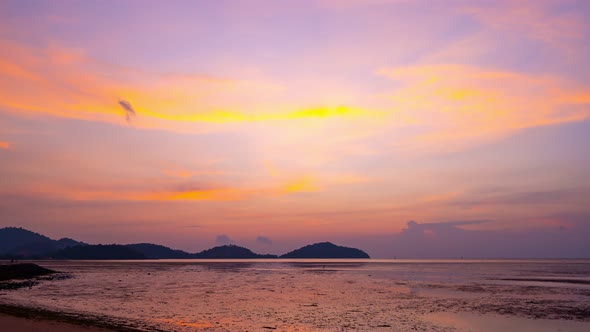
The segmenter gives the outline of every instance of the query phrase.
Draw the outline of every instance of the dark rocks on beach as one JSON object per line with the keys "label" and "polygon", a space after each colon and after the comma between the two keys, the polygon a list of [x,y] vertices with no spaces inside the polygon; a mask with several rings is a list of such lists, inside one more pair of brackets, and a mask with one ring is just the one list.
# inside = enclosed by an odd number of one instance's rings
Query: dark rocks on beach
{"label": "dark rocks on beach", "polygon": [[22,288],[30,288],[38,284],[39,282],[35,280],[27,280],[23,281],[16,281],[0,282],[0,290],[14,290]]}
{"label": "dark rocks on beach", "polygon": [[[0,265],[0,290],[12,290],[22,288],[31,287],[37,285],[39,281],[32,279],[55,274],[56,272],[31,263],[20,264]],[[24,280],[22,281],[16,281],[18,280]]]}
{"label": "dark rocks on beach", "polygon": [[38,265],[30,263],[21,263],[19,264],[0,265],[0,281],[3,281],[17,279],[30,279],[36,277],[48,275],[56,273],[56,271],[44,268]]}

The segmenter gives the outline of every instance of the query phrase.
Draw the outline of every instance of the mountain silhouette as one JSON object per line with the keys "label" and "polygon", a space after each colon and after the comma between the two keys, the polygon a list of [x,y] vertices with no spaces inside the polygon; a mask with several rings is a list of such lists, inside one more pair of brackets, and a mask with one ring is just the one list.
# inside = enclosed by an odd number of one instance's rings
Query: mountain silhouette
{"label": "mountain silhouette", "polygon": [[265,255],[257,254],[246,248],[234,245],[226,245],[222,246],[219,246],[206,250],[194,255],[193,258],[210,259],[232,259],[255,258],[277,258],[277,255]]}
{"label": "mountain silhouette", "polygon": [[[190,253],[160,245],[148,243],[141,243],[122,245],[117,244],[103,245],[91,245],[68,238],[63,238],[59,240],[54,240],[48,237],[22,228],[7,227],[0,229],[0,258],[8,259],[15,258],[42,259],[50,258],[59,259],[187,259],[195,258],[200,259],[245,259],[278,258],[279,256],[270,254],[257,254],[247,248],[235,245],[218,246],[198,253]],[[323,242],[302,247],[281,256],[280,258],[371,258],[363,251],[358,249],[338,246],[329,242]]]}
{"label": "mountain silhouette", "polygon": [[147,257],[135,250],[124,245],[118,245],[114,244],[110,245],[102,245],[82,245],[70,247],[61,250],[52,255],[53,258],[60,259],[75,259],[102,260],[134,259],[144,259]]}
{"label": "mountain silhouette", "polygon": [[191,254],[181,250],[177,250],[166,247],[162,245],[153,244],[147,243],[140,243],[136,244],[129,244],[125,246],[141,254],[146,258],[151,259],[183,259],[194,258],[194,254]]}
{"label": "mountain silhouette", "polygon": [[317,244],[308,245],[290,252],[279,257],[282,258],[305,258],[309,259],[318,258],[371,258],[368,254],[359,249],[340,246],[327,242],[315,243]]}
{"label": "mountain silhouette", "polygon": [[22,228],[10,227],[0,229],[0,256],[9,258],[13,257],[44,258],[58,250],[73,246],[85,244],[68,238],[63,238],[59,240],[53,240],[48,237]]}

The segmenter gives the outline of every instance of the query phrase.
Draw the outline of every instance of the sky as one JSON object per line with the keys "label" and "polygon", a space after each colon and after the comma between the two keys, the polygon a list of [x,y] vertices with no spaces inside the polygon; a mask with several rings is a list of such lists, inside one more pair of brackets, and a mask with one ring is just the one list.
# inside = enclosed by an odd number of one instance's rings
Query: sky
{"label": "sky", "polygon": [[257,252],[281,254],[306,244],[323,241],[362,248],[374,257],[425,258],[488,257],[590,257],[590,113],[590,1],[476,1],[370,0],[224,1],[58,1],[0,1],[0,226],[20,226],[56,238],[69,237],[90,243],[153,242],[193,252],[228,242],[245,246]]}

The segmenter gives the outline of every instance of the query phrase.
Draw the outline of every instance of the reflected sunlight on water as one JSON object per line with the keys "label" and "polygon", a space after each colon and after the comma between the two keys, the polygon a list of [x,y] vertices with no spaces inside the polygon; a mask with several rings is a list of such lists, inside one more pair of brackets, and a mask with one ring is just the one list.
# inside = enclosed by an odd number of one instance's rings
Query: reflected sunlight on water
{"label": "reflected sunlight on water", "polygon": [[[438,314],[472,313],[493,320],[497,317],[519,318],[526,324],[539,319],[549,319],[560,327],[575,321],[589,328],[590,284],[559,282],[566,279],[588,280],[590,275],[590,261],[499,261],[462,261],[342,260],[247,260],[231,261],[161,260],[156,261],[43,261],[38,263],[49,268],[73,274],[74,278],[44,282],[33,288],[1,293],[0,301],[84,314],[98,314],[137,322],[137,326],[146,326],[173,331],[241,331],[250,330],[313,331],[394,329],[400,331],[422,330],[429,331],[445,331],[452,327],[462,329],[462,320],[444,321]],[[539,282],[537,278],[551,278],[552,282]],[[486,321],[472,320],[476,325]]]}

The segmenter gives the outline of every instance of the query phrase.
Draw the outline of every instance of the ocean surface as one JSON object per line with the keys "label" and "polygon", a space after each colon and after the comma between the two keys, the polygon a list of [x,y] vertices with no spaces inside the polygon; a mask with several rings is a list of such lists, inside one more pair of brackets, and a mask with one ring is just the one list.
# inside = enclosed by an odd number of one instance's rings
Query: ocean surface
{"label": "ocean surface", "polygon": [[146,330],[181,331],[503,331],[590,331],[590,260],[283,260],[269,260],[43,261],[35,263],[64,273],[62,278],[43,280],[30,288],[0,291],[0,302],[42,308],[118,322]]}

